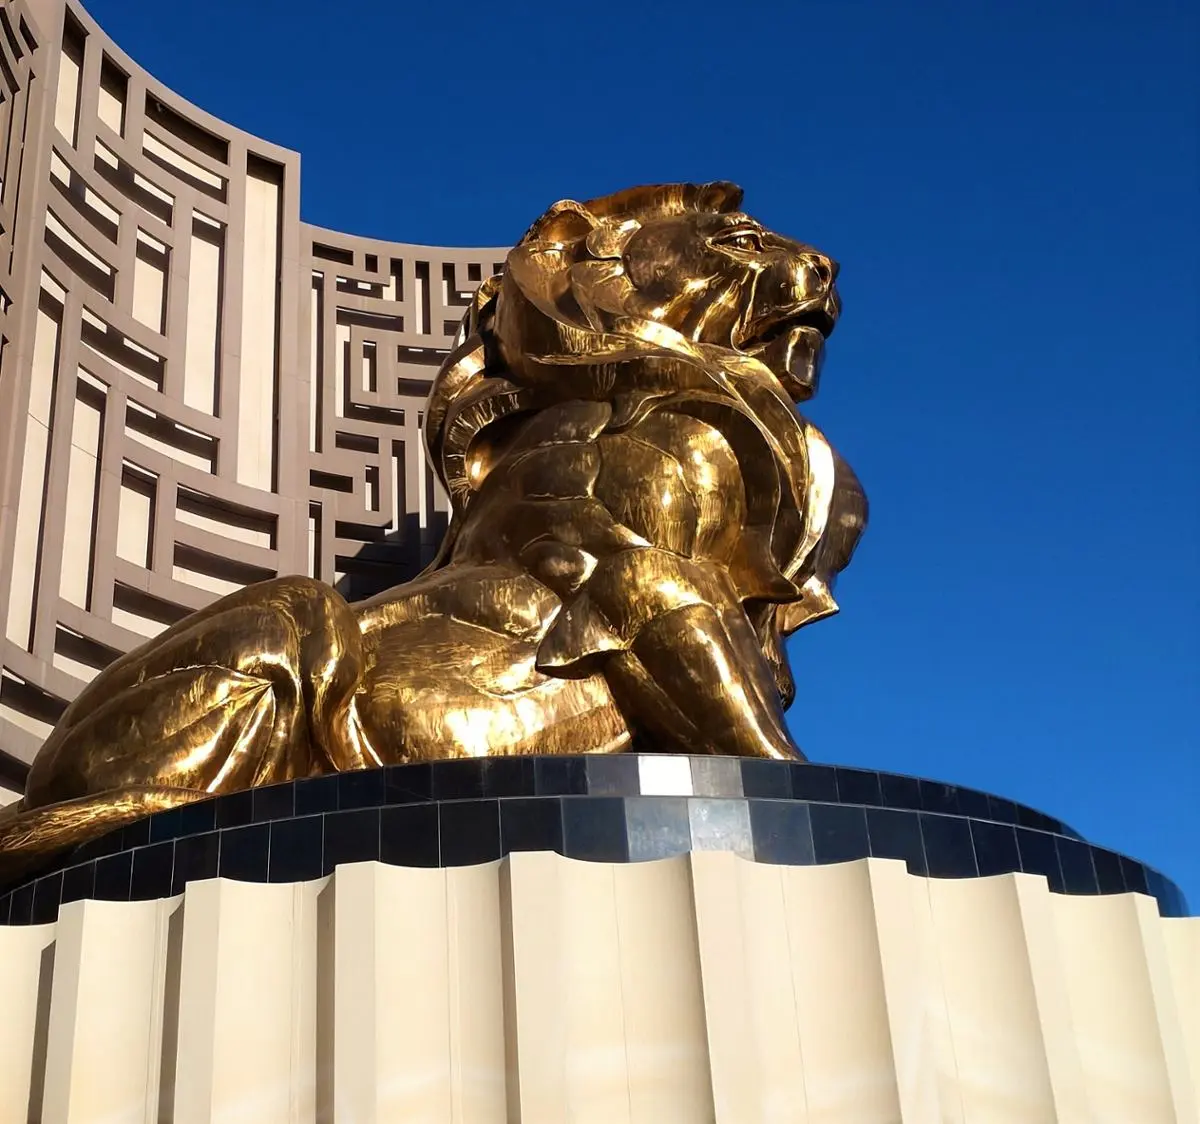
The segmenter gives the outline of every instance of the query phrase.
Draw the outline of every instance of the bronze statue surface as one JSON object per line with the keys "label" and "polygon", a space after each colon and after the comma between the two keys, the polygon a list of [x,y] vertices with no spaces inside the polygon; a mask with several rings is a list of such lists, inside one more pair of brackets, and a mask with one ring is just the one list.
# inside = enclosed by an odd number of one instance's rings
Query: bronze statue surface
{"label": "bronze statue surface", "polygon": [[740,210],[741,190],[717,183],[639,187],[585,203],[556,202],[510,253],[503,272],[483,283],[430,392],[424,431],[428,455],[452,500],[452,521],[437,560],[418,578],[354,606],[317,580],[283,577],[245,588],[190,616],[110,666],[72,703],[32,764],[24,799],[0,816],[0,850],[12,862],[70,845],[154,809],[226,792],[324,773],[445,757],[621,751],[638,736],[655,749],[799,759],[782,715],[794,692],[782,638],[833,611],[832,581],[849,560],[866,521],[866,500],[852,472],[796,407],[816,391],[823,345],[839,314],[835,263],[814,249],[772,233]]}

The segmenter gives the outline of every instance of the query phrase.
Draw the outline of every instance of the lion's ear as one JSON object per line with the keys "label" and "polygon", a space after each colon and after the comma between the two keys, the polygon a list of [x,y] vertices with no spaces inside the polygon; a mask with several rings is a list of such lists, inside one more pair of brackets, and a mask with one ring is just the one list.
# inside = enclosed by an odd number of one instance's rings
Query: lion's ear
{"label": "lion's ear", "polygon": [[606,219],[599,222],[597,226],[588,234],[586,244],[587,250],[592,257],[598,259],[620,259],[631,237],[641,227],[637,219],[627,219],[622,222],[611,219]]}
{"label": "lion's ear", "polygon": [[735,212],[740,209],[744,194],[743,189],[734,183],[726,181],[717,181],[698,186],[696,190],[696,209],[704,211],[710,211],[722,214]]}
{"label": "lion's ear", "polygon": [[543,242],[570,242],[585,237],[597,224],[598,220],[582,203],[567,199],[556,202],[533,224],[521,240],[520,244]]}

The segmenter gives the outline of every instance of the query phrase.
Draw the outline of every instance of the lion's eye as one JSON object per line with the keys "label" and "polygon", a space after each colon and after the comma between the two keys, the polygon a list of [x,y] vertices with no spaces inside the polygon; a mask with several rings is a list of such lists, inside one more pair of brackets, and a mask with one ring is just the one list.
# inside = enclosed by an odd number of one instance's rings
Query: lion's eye
{"label": "lion's eye", "polygon": [[746,252],[760,252],[763,248],[761,238],[757,232],[743,228],[729,231],[717,237],[714,242],[719,245],[729,247]]}

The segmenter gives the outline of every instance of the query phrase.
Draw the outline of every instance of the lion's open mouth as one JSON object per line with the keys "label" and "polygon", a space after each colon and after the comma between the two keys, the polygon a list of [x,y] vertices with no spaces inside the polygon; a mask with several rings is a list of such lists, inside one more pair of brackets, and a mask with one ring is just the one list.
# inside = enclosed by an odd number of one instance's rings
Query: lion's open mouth
{"label": "lion's open mouth", "polygon": [[773,371],[795,402],[802,402],[812,397],[816,390],[826,339],[833,330],[840,305],[832,293],[792,309],[774,312],[752,320],[748,325],[742,338],[736,345],[741,352],[752,356]]}
{"label": "lion's open mouth", "polygon": [[824,340],[831,334],[836,323],[836,314],[827,298],[787,312],[774,313],[751,322],[738,346],[740,350],[750,352],[763,347],[801,328],[815,329]]}

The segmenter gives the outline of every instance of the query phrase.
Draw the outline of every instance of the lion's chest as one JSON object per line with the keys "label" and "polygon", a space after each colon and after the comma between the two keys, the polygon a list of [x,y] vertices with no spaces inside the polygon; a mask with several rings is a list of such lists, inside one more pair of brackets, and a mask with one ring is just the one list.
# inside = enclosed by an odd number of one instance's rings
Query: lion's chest
{"label": "lion's chest", "polygon": [[[597,558],[631,547],[651,546],[689,557],[723,560],[733,548],[745,520],[745,490],[737,458],[722,432],[701,420],[662,409],[625,430],[584,435],[545,433],[534,447],[516,449],[498,463],[471,504],[462,548],[479,559],[520,558],[535,572],[545,570],[551,589],[574,584],[572,569],[587,562],[569,557],[573,552]],[[552,558],[548,543],[562,547]]]}

